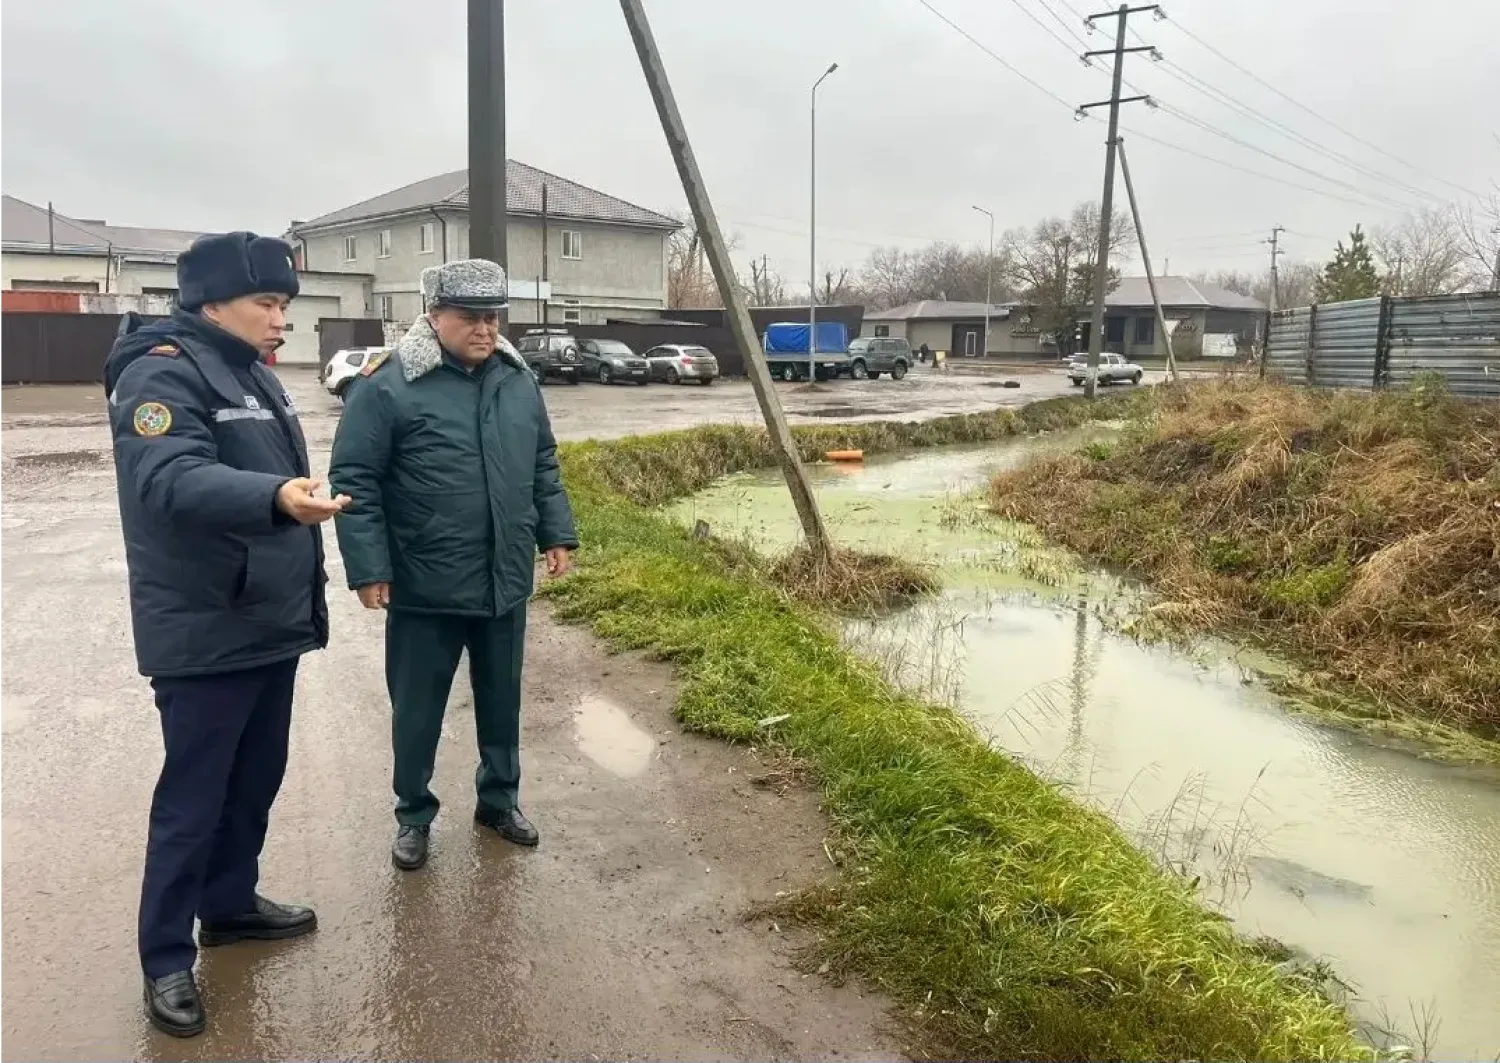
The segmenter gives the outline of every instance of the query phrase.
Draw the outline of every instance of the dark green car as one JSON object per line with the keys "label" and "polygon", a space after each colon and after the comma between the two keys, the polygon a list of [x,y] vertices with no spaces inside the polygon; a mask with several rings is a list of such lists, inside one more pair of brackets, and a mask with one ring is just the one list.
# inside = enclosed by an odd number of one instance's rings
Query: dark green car
{"label": "dark green car", "polygon": [[912,353],[907,339],[896,337],[862,337],[851,341],[848,350],[849,366],[847,372],[855,379],[873,379],[887,373],[894,379],[899,380],[906,375],[912,361]]}

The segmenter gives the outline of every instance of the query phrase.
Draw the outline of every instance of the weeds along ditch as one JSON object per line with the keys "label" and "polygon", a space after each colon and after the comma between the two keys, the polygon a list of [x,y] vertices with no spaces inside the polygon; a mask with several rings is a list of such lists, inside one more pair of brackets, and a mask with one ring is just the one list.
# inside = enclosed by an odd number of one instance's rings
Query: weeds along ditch
{"label": "weeds along ditch", "polygon": [[[1319,711],[1401,734],[1441,738],[1428,725],[1453,728],[1492,742],[1500,738],[1500,404],[1457,401],[1431,380],[1410,391],[1364,394],[1302,390],[1263,383],[1223,381],[1158,391],[1155,409],[1114,445],[1099,444],[1074,454],[1050,456],[995,477],[989,499],[997,515],[1029,523],[1082,556],[1143,578],[1165,599],[1156,619],[1191,631],[1217,630],[1248,638],[1304,666],[1306,675],[1287,682],[1288,692],[1308,699]],[[1494,760],[1494,751],[1475,745],[1468,754]]]}
{"label": "weeds along ditch", "polygon": [[[644,650],[675,663],[682,683],[677,712],[687,727],[733,741],[771,745],[803,762],[817,779],[836,832],[829,851],[842,872],[837,884],[777,902],[775,912],[818,930],[805,961],[834,975],[858,975],[900,1001],[923,1051],[944,1056],[1047,1059],[1080,1058],[1348,1059],[1366,1056],[1341,1009],[1321,995],[1314,981],[1280,966],[1199,904],[1187,884],[1160,870],[1101,813],[1074,801],[986,743],[953,710],[895,688],[874,665],[849,654],[819,607],[778,587],[773,574],[735,547],[693,536],[654,508],[734,472],[765,467],[774,461],[763,432],[743,427],[711,427],[650,437],[564,445],[564,471],[585,543],[576,574],[546,591],[563,619],[586,624],[616,648]],[[1162,398],[1143,390],[1089,404],[1074,399],[922,423],[821,426],[794,431],[805,458],[848,447],[876,453],[917,446],[999,440],[1016,434],[1147,416]],[[806,583],[806,574],[789,562],[792,583]]]}

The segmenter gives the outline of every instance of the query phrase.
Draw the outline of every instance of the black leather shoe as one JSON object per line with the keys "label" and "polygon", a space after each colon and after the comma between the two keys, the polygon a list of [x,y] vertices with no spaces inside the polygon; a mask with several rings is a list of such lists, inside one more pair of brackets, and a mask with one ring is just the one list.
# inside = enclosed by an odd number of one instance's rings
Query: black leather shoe
{"label": "black leather shoe", "polygon": [[202,1033],[206,1025],[205,1015],[192,971],[185,970],[156,979],[146,977],[144,981],[144,998],[149,1022],[158,1029],[173,1036],[186,1038]]}
{"label": "black leather shoe", "polygon": [[539,833],[517,808],[498,810],[481,807],[475,810],[475,821],[481,825],[495,831],[507,840],[521,846],[536,846],[539,842]]}
{"label": "black leather shoe", "polygon": [[294,905],[282,905],[256,894],[253,910],[243,915],[219,922],[199,924],[198,945],[205,947],[221,946],[244,940],[278,940],[302,936],[315,930],[318,923],[313,909]]}
{"label": "black leather shoe", "polygon": [[430,827],[426,825],[401,825],[391,851],[392,861],[397,868],[408,871],[418,869],[425,865],[428,856]]}

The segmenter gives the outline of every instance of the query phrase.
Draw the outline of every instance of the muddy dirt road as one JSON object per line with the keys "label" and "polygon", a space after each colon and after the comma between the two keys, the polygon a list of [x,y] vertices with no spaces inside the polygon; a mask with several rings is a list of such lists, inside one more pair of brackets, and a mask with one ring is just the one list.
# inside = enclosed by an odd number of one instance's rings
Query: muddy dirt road
{"label": "muddy dirt road", "polygon": [[[434,856],[425,871],[406,876],[390,867],[389,719],[382,678],[382,625],[345,591],[330,531],[333,646],[303,661],[287,781],[275,810],[261,875],[267,894],[317,906],[320,931],[287,945],[243,945],[204,953],[200,972],[211,1023],[205,1037],[182,1043],[153,1032],[142,1017],[134,929],[147,810],[162,750],[147,683],[134,672],[109,443],[97,390],[56,390],[50,407],[43,392],[5,392],[3,547],[3,987],[5,1059],[176,1058],[899,1058],[901,1047],[882,1000],[795,971],[785,935],[767,923],[745,924],[746,907],[828,873],[815,796],[756,785],[765,767],[749,753],[683,734],[671,718],[672,678],[664,666],[606,654],[586,634],[558,626],[537,606],[529,629],[522,802],[544,835],[538,851],[523,851],[475,830],[470,819],[475,752],[470,698],[462,669],[449,710],[434,788],[446,803],[433,832]],[[292,374],[318,470],[325,469],[337,408]],[[589,419],[574,407],[582,389],[549,388],[563,430],[575,436]]]}

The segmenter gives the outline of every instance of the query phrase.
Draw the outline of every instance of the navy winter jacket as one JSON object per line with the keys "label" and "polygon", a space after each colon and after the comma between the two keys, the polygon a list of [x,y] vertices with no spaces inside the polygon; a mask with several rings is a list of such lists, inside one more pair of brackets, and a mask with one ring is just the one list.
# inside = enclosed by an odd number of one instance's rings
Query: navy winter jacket
{"label": "navy winter jacket", "polygon": [[178,311],[170,319],[144,326],[132,315],[124,322],[105,369],[138,666],[147,677],[175,677],[223,673],[282,661],[326,645],[328,631],[321,529],[297,524],[276,510],[275,495],[287,479],[310,474],[306,447],[293,400],[252,347],[195,314]]}

